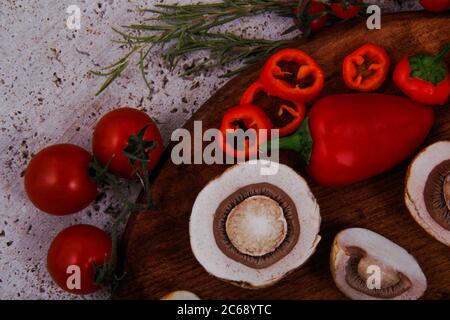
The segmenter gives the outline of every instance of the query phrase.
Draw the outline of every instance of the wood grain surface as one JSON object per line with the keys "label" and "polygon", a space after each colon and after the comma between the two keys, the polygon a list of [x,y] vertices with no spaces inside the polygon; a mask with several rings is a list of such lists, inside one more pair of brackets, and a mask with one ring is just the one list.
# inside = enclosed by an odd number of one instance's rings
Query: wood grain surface
{"label": "wood grain surface", "polygon": [[[134,298],[157,299],[171,291],[183,289],[192,291],[204,299],[341,299],[345,296],[336,288],[329,270],[329,258],[331,243],[337,232],[348,227],[361,227],[370,229],[383,235],[405,248],[416,257],[428,279],[428,287],[424,299],[450,299],[450,249],[432,238],[410,217],[403,200],[404,178],[409,159],[388,172],[361,183],[339,188],[324,188],[311,181],[299,167],[296,155],[288,151],[282,152],[280,161],[291,166],[306,178],[320,206],[322,219],[321,232],[322,239],[316,252],[306,264],[273,286],[256,290],[243,289],[221,281],[210,275],[199,265],[192,253],[190,246],[188,224],[193,203],[200,190],[214,177],[224,171],[226,165],[175,165],[170,161],[170,146],[153,180],[153,194],[159,209],[132,215],[125,233],[124,252],[127,259],[127,275],[114,297],[127,299]],[[347,22],[331,31],[319,34],[306,43],[300,43],[298,47],[312,55],[326,72],[326,84],[322,95],[348,92],[341,79],[341,63],[344,56],[368,41],[385,46],[394,64],[403,56],[421,51],[437,52],[450,38],[450,16],[421,13],[403,13],[383,17],[381,30],[373,31],[367,30],[363,22]],[[260,65],[231,80],[202,106],[185,127],[193,132],[193,120],[202,120],[204,129],[218,126],[224,109],[237,103],[242,91],[253,81],[257,79]],[[450,137],[450,110],[448,105],[436,108],[436,122],[425,144]],[[385,93],[400,94],[389,79],[379,91]]]}

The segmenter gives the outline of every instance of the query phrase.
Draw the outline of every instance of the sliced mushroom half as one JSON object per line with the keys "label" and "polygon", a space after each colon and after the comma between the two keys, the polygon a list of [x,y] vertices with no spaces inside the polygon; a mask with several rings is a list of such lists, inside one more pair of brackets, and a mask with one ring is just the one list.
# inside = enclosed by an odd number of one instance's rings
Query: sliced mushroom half
{"label": "sliced mushroom half", "polygon": [[262,287],[275,283],[291,271],[301,266],[313,253],[320,239],[318,234],[321,220],[318,205],[305,180],[289,167],[280,164],[275,175],[263,175],[264,168],[268,165],[268,161],[254,161],[235,165],[207,185],[199,194],[194,204],[190,220],[190,238],[192,250],[199,263],[211,274],[221,279],[243,287],[255,288]]}
{"label": "sliced mushroom half", "polygon": [[420,152],[412,162],[407,172],[405,194],[405,202],[413,218],[431,235],[439,241],[450,247],[450,141],[440,141],[429,146]]}
{"label": "sliced mushroom half", "polygon": [[349,298],[357,300],[373,300],[382,299],[405,300],[414,300],[420,298],[426,289],[427,283],[425,276],[416,260],[406,250],[382,236],[367,229],[351,228],[342,231],[335,237],[330,258],[330,264],[333,277],[338,288]]}
{"label": "sliced mushroom half", "polygon": [[200,298],[195,294],[189,291],[185,290],[176,290],[178,291],[174,291],[162,297],[160,300],[200,300]]}

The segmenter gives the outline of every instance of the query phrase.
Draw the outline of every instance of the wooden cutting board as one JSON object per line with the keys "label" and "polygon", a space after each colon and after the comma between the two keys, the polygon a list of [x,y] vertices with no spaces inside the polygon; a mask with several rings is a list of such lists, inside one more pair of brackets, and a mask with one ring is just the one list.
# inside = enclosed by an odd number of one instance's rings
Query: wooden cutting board
{"label": "wooden cutting board", "polygon": [[[322,219],[321,232],[322,239],[316,252],[305,265],[270,288],[255,290],[243,289],[221,281],[208,274],[196,260],[190,248],[188,224],[192,206],[199,191],[213,178],[225,170],[226,165],[174,165],[170,159],[171,145],[167,150],[153,180],[153,197],[158,206],[157,210],[135,214],[129,220],[125,234],[124,253],[127,258],[127,275],[116,293],[115,298],[140,298],[157,299],[171,291],[183,289],[192,291],[204,299],[340,299],[345,297],[336,287],[329,272],[329,255],[332,241],[337,232],[348,227],[361,227],[370,229],[383,235],[405,248],[416,257],[428,279],[428,289],[424,297],[428,299],[450,299],[450,249],[432,238],[410,217],[403,200],[404,178],[409,159],[390,171],[361,183],[339,188],[327,188],[319,186],[310,180],[298,165],[297,156],[289,151],[282,152],[280,161],[291,166],[306,178],[320,206]],[[316,35],[306,43],[299,44],[299,48],[311,54],[323,68],[327,76],[323,95],[348,92],[341,79],[341,62],[346,55],[361,45],[369,41],[385,46],[394,64],[403,56],[421,51],[437,52],[450,38],[450,16],[421,13],[404,13],[382,17],[382,29],[377,31],[368,30],[363,22],[348,22]],[[193,120],[203,120],[203,129],[218,127],[224,109],[237,103],[244,89],[257,78],[261,66],[257,66],[231,80],[208,100],[184,127],[193,132]],[[450,137],[450,105],[437,108],[436,124],[425,144]],[[391,80],[387,80],[380,92],[398,94]]]}

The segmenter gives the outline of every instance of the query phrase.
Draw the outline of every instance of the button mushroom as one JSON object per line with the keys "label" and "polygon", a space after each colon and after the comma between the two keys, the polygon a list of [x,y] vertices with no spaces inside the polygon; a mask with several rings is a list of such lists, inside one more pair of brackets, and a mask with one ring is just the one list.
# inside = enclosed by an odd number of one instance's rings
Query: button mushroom
{"label": "button mushroom", "polygon": [[369,230],[360,228],[351,228],[342,231],[335,237],[331,253],[330,264],[333,277],[338,288],[349,298],[357,300],[374,300],[378,299],[411,300],[421,297],[427,286],[426,278],[417,262],[406,250],[382,236]]}
{"label": "button mushroom", "polygon": [[321,220],[318,205],[305,180],[289,167],[279,164],[278,172],[274,175],[262,175],[261,170],[265,166],[264,161],[240,163],[229,169],[208,184],[199,194],[193,206],[190,221],[190,238],[192,251],[200,264],[212,275],[240,286],[254,288],[267,286],[281,279],[291,271],[301,266],[313,253],[320,239],[318,234]]}
{"label": "button mushroom", "polygon": [[429,146],[420,152],[412,162],[407,172],[405,194],[405,202],[413,218],[431,235],[439,241],[450,247],[450,141],[440,141]]}

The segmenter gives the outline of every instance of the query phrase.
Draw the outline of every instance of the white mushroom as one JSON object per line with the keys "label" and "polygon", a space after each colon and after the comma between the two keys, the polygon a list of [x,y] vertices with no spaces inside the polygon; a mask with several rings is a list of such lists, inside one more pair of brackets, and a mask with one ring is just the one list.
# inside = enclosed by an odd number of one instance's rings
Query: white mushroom
{"label": "white mushroom", "polygon": [[335,237],[331,252],[330,263],[332,274],[337,287],[349,298],[357,300],[375,300],[382,299],[405,300],[415,300],[422,296],[427,286],[427,280],[416,260],[406,250],[382,236],[369,230],[360,228],[351,228],[342,231]]}
{"label": "white mushroom", "polygon": [[195,294],[189,291],[183,290],[176,290],[178,291],[174,291],[162,297],[160,300],[200,300],[200,298]]}
{"label": "white mushroom", "polygon": [[255,161],[235,165],[207,185],[199,194],[194,204],[190,220],[190,238],[192,251],[200,264],[211,274],[219,278],[241,286],[254,288],[267,286],[279,280],[291,271],[301,266],[313,253],[320,239],[318,234],[321,220],[318,205],[305,180],[289,167],[279,164],[278,172],[273,175],[261,175],[262,168],[267,165],[265,161]]}
{"label": "white mushroom", "polygon": [[405,194],[405,202],[413,218],[431,235],[439,241],[450,247],[450,213],[449,209],[450,189],[450,141],[440,141],[429,146],[420,152],[412,162],[407,172]]}

